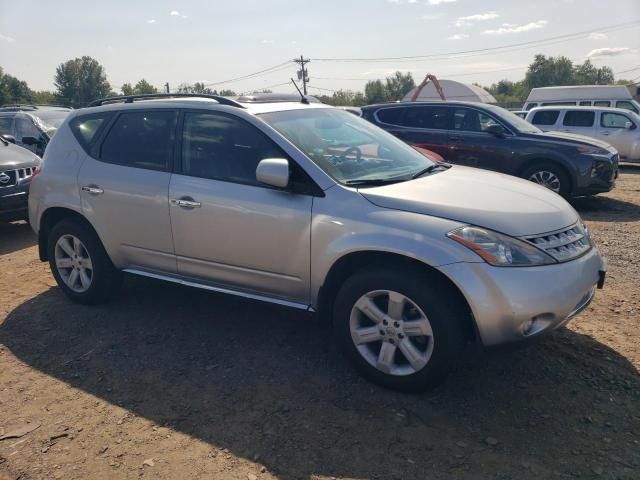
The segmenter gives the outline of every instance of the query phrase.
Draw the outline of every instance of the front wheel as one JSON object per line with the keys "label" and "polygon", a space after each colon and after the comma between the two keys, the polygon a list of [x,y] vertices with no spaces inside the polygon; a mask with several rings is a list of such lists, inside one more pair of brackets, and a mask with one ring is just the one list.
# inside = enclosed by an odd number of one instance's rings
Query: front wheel
{"label": "front wheel", "polygon": [[334,327],[338,341],[349,358],[365,377],[388,388],[409,392],[422,391],[433,387],[442,382],[455,364],[464,346],[464,311],[445,293],[448,286],[438,284],[438,280],[411,270],[405,272],[386,270],[365,270],[349,278],[342,287],[336,299],[334,314]]}
{"label": "front wheel", "polygon": [[569,195],[571,189],[569,178],[563,169],[551,163],[540,163],[526,169],[522,174],[522,178],[526,179],[545,187],[565,197]]}

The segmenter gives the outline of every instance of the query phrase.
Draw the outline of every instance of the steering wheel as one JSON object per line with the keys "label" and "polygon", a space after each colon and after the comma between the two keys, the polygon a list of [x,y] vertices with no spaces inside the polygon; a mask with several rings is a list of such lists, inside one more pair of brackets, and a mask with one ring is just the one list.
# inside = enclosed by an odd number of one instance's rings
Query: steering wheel
{"label": "steering wheel", "polygon": [[[349,148],[345,151],[338,157],[340,161],[344,162],[350,160],[357,162],[359,162],[362,158],[362,153],[361,151],[358,147],[354,146]],[[348,159],[347,156],[352,153],[355,153],[355,159]]]}

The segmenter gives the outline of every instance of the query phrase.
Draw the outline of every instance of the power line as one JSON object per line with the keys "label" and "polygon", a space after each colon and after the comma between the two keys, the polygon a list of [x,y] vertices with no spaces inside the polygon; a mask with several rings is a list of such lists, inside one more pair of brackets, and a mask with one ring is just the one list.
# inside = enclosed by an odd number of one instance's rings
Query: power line
{"label": "power line", "polygon": [[612,31],[631,27],[640,23],[640,19],[632,21],[578,32],[531,41],[512,44],[494,47],[436,54],[390,57],[332,58],[315,58],[314,61],[329,62],[378,62],[401,61],[415,61],[421,59],[433,59],[441,57],[458,57],[462,56],[467,57],[482,55],[496,51],[520,47],[530,48],[546,42],[561,42],[573,39],[577,39],[595,32]]}
{"label": "power line", "polygon": [[224,84],[238,81],[251,78],[262,75],[270,73],[274,73],[281,70],[285,67],[290,65],[293,61],[287,61],[277,65],[264,69],[249,74],[234,78],[205,84],[206,87]]}

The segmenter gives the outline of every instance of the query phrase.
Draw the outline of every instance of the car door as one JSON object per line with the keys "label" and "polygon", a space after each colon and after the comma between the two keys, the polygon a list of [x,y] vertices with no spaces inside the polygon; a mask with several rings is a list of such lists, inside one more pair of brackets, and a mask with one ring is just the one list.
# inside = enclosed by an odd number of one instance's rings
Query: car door
{"label": "car door", "polygon": [[[78,176],[82,206],[86,217],[95,228],[115,264],[121,268],[133,268],[165,273],[176,273],[176,266],[169,215],[168,196],[177,121],[177,111],[156,109],[143,110],[133,109],[118,113],[113,119],[102,141],[86,156]],[[81,141],[82,132],[95,128],[95,117],[88,116],[85,127],[72,125]]]}
{"label": "car door", "polygon": [[377,122],[386,130],[411,145],[432,151],[437,153],[447,160],[448,151],[447,140],[447,130],[451,121],[450,112],[446,107],[431,105],[413,105],[411,106],[396,106],[379,109],[375,114]]}
{"label": "car door", "polygon": [[567,109],[561,119],[560,131],[594,137],[596,136],[595,127],[596,111],[587,109],[575,110]]}
{"label": "car door", "polygon": [[505,129],[505,135],[497,136],[488,132],[486,128],[493,124],[502,125],[498,120],[484,112],[471,107],[451,106],[453,122],[448,135],[448,144],[449,150],[448,159],[451,163],[498,171],[504,171],[507,166],[512,155],[512,145],[510,133]]}
{"label": "car door", "polygon": [[[638,142],[640,135],[637,128],[639,126],[633,121],[631,117],[621,113],[601,111],[597,130],[596,137],[607,142],[617,149],[621,157],[628,157],[631,153],[634,143]],[[628,122],[631,122],[631,128],[627,128]]]}
{"label": "car door", "polygon": [[[309,303],[310,246],[310,226],[313,196],[261,185],[256,179],[256,169],[260,160],[267,158],[287,158],[286,154],[261,131],[246,120],[223,112],[186,111],[184,115],[181,144],[181,164],[179,172],[172,176],[169,192],[171,220],[179,273],[183,276],[210,283],[223,288],[305,304]],[[289,159],[292,170],[299,168]]]}

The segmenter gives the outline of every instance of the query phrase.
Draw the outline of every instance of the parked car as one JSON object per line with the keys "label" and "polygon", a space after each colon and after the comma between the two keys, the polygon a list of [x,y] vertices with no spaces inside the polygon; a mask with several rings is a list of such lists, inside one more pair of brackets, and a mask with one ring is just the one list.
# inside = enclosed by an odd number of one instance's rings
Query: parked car
{"label": "parked car", "polygon": [[526,110],[541,106],[581,106],[612,107],[626,109],[638,114],[640,111],[640,104],[632,97],[631,93],[627,87],[623,85],[599,85],[597,86],[560,86],[533,88],[530,93],[525,103]]}
{"label": "parked car", "polygon": [[621,161],[640,163],[640,116],[628,110],[612,108],[590,107],[536,107],[528,112],[526,120],[544,131],[558,131],[574,133],[598,139],[607,142],[618,150]]}
{"label": "parked car", "polygon": [[540,184],[566,197],[586,195],[609,191],[613,188],[618,172],[618,154],[613,147],[602,141],[576,135],[556,133],[546,133],[505,109],[493,105],[464,102],[410,102],[381,104],[363,107],[363,117],[412,145],[417,145],[439,153],[447,162],[497,171],[524,178]]}
{"label": "parked car", "polygon": [[20,105],[0,106],[0,134],[11,141],[35,153],[41,157],[47,145],[57,129],[62,123],[71,110],[65,107],[50,106]]}
{"label": "parked car", "polygon": [[531,339],[563,325],[591,302],[596,287],[604,282],[604,262],[576,211],[561,196],[530,182],[490,172],[433,162],[400,140],[349,112],[314,103],[261,101],[259,96],[247,103],[210,95],[198,102],[191,97],[166,101],[158,94],[155,101],[138,101],[138,96],[94,102],[94,106],[72,112],[46,150],[41,173],[34,178],[29,201],[30,222],[38,237],[40,259],[48,261],[58,285],[73,301],[91,305],[111,298],[124,272],[317,312],[332,320],[338,342],[365,376],[388,387],[403,390],[422,390],[443,380],[469,340],[489,346]]}
{"label": "parked car", "polygon": [[0,137],[0,221],[5,222],[9,221],[26,220],[28,216],[27,200],[30,182],[40,165],[40,159],[31,152]]}

